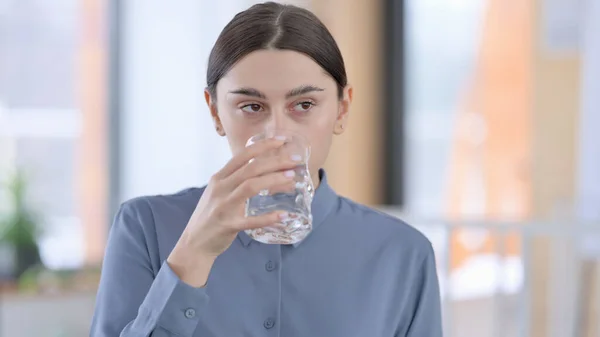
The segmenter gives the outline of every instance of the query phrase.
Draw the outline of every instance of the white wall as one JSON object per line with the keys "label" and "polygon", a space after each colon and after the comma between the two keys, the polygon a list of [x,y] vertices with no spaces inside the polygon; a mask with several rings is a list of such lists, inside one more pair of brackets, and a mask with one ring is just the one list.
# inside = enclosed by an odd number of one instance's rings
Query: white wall
{"label": "white wall", "polygon": [[[582,51],[582,80],[580,121],[579,128],[578,198],[579,204],[579,216],[588,221],[600,221],[600,185],[599,181],[600,163],[600,137],[597,130],[600,125],[600,41],[600,1],[588,1],[585,12]],[[584,242],[584,249],[591,255],[600,256],[600,246],[597,244],[599,237],[589,237]]]}
{"label": "white wall", "polygon": [[121,138],[122,144],[120,164],[121,176],[121,201],[139,195],[173,192],[192,185],[201,185],[230,158],[230,153],[226,140],[216,134],[204,101],[205,73],[209,53],[218,35],[227,22],[237,13],[257,1],[239,0],[218,1],[210,0],[181,0],[174,2],[155,0],[131,0],[123,2],[122,51],[122,85]]}

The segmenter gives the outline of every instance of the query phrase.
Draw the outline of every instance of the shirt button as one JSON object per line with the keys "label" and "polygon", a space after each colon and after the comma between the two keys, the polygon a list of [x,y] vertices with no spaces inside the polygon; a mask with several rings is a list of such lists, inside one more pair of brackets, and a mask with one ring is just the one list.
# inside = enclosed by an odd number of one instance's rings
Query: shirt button
{"label": "shirt button", "polygon": [[185,310],[184,314],[186,318],[190,319],[195,317],[196,315],[196,313],[195,309],[191,308],[189,308]]}
{"label": "shirt button", "polygon": [[276,264],[272,261],[268,261],[265,266],[266,271],[270,272],[276,269]]}
{"label": "shirt button", "polygon": [[275,325],[275,320],[273,318],[269,318],[264,321],[264,324],[263,324],[266,329],[270,329],[274,327]]}

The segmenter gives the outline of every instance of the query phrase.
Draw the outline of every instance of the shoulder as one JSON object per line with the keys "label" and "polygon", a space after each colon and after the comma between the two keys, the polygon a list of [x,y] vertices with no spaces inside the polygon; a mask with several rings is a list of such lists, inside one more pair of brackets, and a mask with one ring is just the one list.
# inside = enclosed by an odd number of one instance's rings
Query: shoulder
{"label": "shoulder", "polygon": [[202,194],[205,187],[198,188],[194,187],[195,188],[188,188],[172,194],[162,194],[142,196],[130,199],[124,202],[121,207],[126,209],[139,210],[146,209],[146,211],[156,212],[160,212],[170,208],[180,208],[192,205],[195,206]]}
{"label": "shoulder", "polygon": [[150,232],[160,231],[160,227],[170,223],[175,227],[185,226],[205,188],[201,188],[190,188],[171,194],[148,195],[132,198],[122,203],[119,208],[115,217],[113,227],[125,226],[130,228],[138,226],[137,231]]}
{"label": "shoulder", "polygon": [[158,269],[161,263],[170,252],[183,232],[205,188],[189,188],[173,194],[151,195],[137,197],[127,200],[120,205],[111,228],[109,238],[109,245],[115,249],[130,250],[137,246],[137,251],[145,251],[153,261],[153,268]]}
{"label": "shoulder", "polygon": [[388,245],[400,249],[405,253],[409,252],[423,259],[433,254],[433,249],[430,240],[419,230],[401,219],[371,207],[356,202],[347,198],[340,197],[340,214],[348,219],[347,223],[355,230],[360,233],[364,238],[371,239],[381,244]]}
{"label": "shoulder", "polygon": [[171,211],[188,209],[195,206],[204,190],[204,187],[200,188],[190,188],[171,194],[148,195],[132,198],[127,200],[120,205],[117,215],[134,216],[140,219],[145,219],[152,218],[156,215]]}

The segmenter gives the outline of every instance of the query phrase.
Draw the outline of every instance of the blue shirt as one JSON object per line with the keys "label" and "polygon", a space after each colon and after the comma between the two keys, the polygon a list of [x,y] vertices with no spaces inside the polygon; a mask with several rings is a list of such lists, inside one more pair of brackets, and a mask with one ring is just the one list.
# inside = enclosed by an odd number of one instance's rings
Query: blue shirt
{"label": "blue shirt", "polygon": [[337,195],[327,183],[326,175],[321,170],[321,180],[312,204],[313,230],[306,239],[296,245],[273,245],[258,243],[241,231],[229,249],[217,258],[204,288],[195,288],[183,283],[165,262],[185,227],[202,193],[204,188],[189,189],[176,194],[136,198],[122,204],[110,231],[91,330],[91,337],[161,337],[165,336],[196,337],[278,336],[285,337],[438,337],[442,336],[440,297],[433,250],[431,244],[420,232],[399,220]]}

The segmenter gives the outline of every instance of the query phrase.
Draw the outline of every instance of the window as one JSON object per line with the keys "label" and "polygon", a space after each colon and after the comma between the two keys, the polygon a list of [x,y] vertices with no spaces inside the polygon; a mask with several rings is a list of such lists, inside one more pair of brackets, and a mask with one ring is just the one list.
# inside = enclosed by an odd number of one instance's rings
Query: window
{"label": "window", "polygon": [[[40,242],[42,258],[46,266],[53,268],[75,268],[87,263],[98,263],[98,256],[90,256],[89,247],[99,246],[93,240],[105,240],[93,236],[93,227],[106,226],[105,193],[102,189],[89,190],[90,185],[81,182],[91,177],[102,178],[107,175],[103,168],[105,137],[103,123],[91,124],[90,120],[99,121],[95,116],[105,114],[103,107],[104,80],[99,76],[104,50],[103,34],[88,34],[102,30],[102,20],[88,20],[103,17],[99,1],[55,0],[51,1],[33,0],[0,0],[0,146],[3,155],[0,161],[0,178],[9,177],[9,172],[16,169],[23,170],[27,176],[29,206],[39,213],[44,234]],[[100,211],[90,213],[89,202],[95,202]],[[90,175],[95,168],[101,171]]]}

